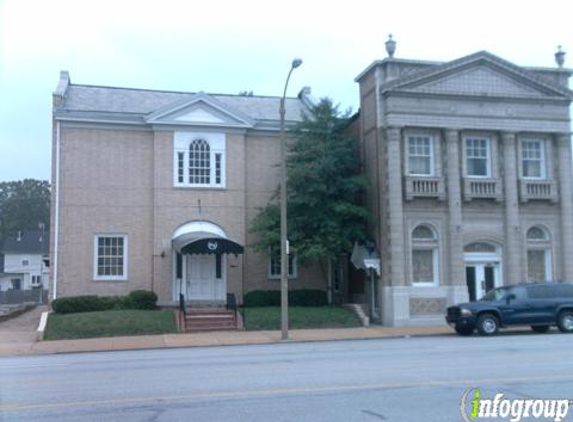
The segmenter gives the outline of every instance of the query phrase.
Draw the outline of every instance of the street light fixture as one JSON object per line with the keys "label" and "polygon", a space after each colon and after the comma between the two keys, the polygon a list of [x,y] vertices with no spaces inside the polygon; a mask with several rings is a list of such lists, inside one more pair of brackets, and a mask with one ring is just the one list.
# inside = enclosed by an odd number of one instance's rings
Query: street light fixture
{"label": "street light fixture", "polygon": [[287,189],[286,164],[285,117],[285,98],[290,77],[293,70],[299,67],[302,63],[301,59],[295,58],[292,62],[285,84],[283,94],[280,103],[280,131],[281,177],[280,211],[281,231],[281,336],[282,340],[288,340],[288,255],[289,251],[287,235],[287,197],[286,193]]}

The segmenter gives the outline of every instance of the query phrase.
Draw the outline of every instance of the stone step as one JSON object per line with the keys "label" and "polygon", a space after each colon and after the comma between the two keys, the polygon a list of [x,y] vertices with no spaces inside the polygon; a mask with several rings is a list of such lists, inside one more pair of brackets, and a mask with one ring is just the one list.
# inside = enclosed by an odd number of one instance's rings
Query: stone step
{"label": "stone step", "polygon": [[237,330],[235,326],[234,325],[232,326],[210,327],[193,327],[187,328],[185,332],[188,333],[206,332],[219,331],[235,331]]}
{"label": "stone step", "polygon": [[213,322],[206,322],[198,323],[186,324],[186,332],[200,331],[221,330],[236,330],[236,326],[234,321],[217,321]]}
{"label": "stone step", "polygon": [[234,315],[234,312],[229,310],[224,309],[220,310],[200,310],[196,309],[190,310],[189,309],[185,311],[187,315],[213,315],[211,314],[218,315]]}
{"label": "stone step", "polygon": [[211,309],[198,309],[187,310],[184,320],[185,320],[185,332],[189,332],[227,330],[237,330],[234,312],[224,309],[217,310]]}

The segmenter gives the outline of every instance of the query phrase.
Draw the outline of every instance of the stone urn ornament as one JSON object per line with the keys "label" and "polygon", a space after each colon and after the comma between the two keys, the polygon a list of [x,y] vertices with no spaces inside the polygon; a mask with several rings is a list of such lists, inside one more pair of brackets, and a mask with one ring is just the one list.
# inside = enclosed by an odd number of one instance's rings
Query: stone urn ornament
{"label": "stone urn ornament", "polygon": [[385,44],[387,53],[389,57],[389,58],[393,58],[396,48],[396,41],[392,39],[392,34],[389,34],[389,37]]}
{"label": "stone urn ornament", "polygon": [[561,45],[558,46],[558,50],[555,54],[555,60],[559,68],[562,68],[564,64],[565,58],[565,53],[562,49]]}

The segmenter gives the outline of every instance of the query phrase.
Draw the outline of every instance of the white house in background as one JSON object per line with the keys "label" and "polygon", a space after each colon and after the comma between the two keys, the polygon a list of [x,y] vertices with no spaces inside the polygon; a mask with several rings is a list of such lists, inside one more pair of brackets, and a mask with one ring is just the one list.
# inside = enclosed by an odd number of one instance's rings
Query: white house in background
{"label": "white house in background", "polygon": [[7,238],[4,243],[0,248],[0,291],[16,290],[47,289],[48,285],[49,268],[45,265],[44,261],[47,257],[49,244],[45,234],[39,231],[20,231],[14,235]]}

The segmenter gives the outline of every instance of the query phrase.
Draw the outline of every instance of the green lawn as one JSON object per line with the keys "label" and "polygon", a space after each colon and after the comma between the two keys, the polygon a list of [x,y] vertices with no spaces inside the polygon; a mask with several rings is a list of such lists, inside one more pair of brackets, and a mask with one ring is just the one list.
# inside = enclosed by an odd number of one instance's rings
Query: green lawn
{"label": "green lawn", "polygon": [[138,310],[121,310],[119,311],[110,311],[64,314],[50,314],[44,338],[48,340],[74,339],[104,337],[176,333],[177,328],[173,311],[163,310],[148,311]]}
{"label": "green lawn", "polygon": [[[289,307],[289,328],[295,329],[316,328],[334,328],[355,327],[362,326],[353,312],[338,306],[324,306],[322,307]],[[242,309],[246,329],[251,331],[256,330],[280,330],[280,307],[249,307]]]}

